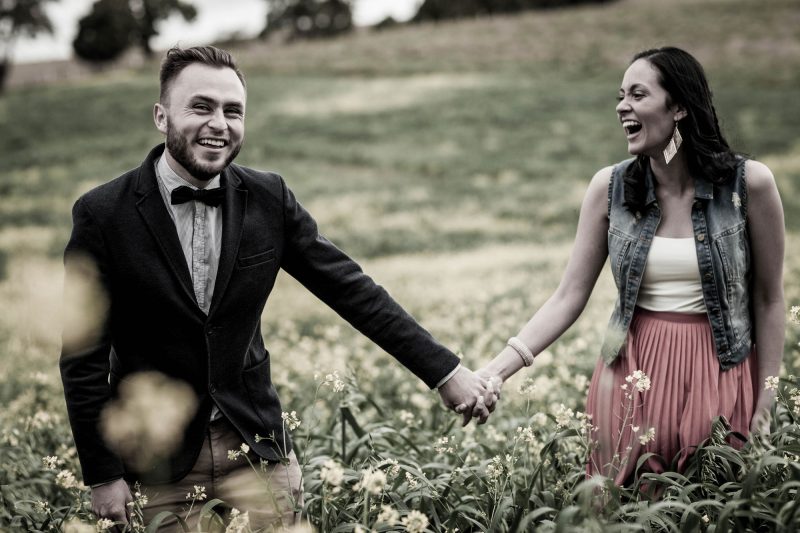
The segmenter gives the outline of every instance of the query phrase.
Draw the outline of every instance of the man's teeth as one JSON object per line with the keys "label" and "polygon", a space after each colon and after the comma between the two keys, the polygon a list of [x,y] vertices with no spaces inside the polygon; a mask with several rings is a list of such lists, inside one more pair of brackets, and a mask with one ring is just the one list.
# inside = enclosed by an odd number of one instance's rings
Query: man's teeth
{"label": "man's teeth", "polygon": [[221,140],[211,139],[199,139],[199,144],[215,147],[220,148],[225,146],[225,141]]}
{"label": "man's teeth", "polygon": [[641,125],[637,122],[632,120],[627,120],[622,122],[622,126],[625,128],[630,128]]}

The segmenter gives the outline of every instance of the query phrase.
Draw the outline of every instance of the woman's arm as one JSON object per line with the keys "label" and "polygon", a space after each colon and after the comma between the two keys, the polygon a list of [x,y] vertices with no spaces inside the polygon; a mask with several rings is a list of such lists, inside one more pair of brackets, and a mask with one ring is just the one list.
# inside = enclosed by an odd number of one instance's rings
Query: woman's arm
{"label": "woman's arm", "polygon": [[[545,349],[570,327],[582,312],[589,298],[607,257],[608,205],[608,189],[613,167],[608,167],[599,171],[592,179],[582,203],[575,242],[570,258],[558,288],[521,330],[517,336],[535,355]],[[479,374],[486,378],[499,378],[503,382],[524,366],[522,358],[513,348],[506,346]]]}
{"label": "woman's arm", "polygon": [[782,361],[785,329],[785,308],[783,288],[784,228],[783,210],[775,180],[768,167],[756,161],[748,160],[746,164],[748,199],[748,227],[750,236],[752,275],[752,302],[758,363],[758,395],[755,413],[751,425],[751,432],[762,428],[774,399],[774,391],[764,389],[765,377],[778,375]]}

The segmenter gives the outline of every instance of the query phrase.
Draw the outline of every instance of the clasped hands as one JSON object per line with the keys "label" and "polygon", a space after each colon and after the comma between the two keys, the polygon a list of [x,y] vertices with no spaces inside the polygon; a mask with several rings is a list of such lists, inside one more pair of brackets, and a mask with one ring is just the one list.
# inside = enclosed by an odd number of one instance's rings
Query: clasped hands
{"label": "clasped hands", "polygon": [[467,368],[462,366],[447,382],[438,389],[440,396],[445,407],[463,416],[463,426],[467,426],[472,418],[478,418],[478,424],[484,424],[495,409],[500,397],[500,393],[503,381],[498,375],[490,373],[484,369],[474,372]]}

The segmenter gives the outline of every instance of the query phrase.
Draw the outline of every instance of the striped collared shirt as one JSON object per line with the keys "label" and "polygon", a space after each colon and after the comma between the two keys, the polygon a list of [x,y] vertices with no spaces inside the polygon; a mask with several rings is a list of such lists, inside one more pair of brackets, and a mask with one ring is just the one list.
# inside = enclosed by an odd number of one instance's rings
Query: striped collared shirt
{"label": "striped collared shirt", "polygon": [[[156,164],[156,172],[159,189],[168,211],[174,223],[190,273],[197,305],[208,315],[215,284],[221,250],[222,228],[222,220],[221,207],[211,207],[197,200],[175,205],[171,205],[171,192],[179,186],[187,186],[193,189],[198,189],[180,177],[172,170],[167,162],[166,157],[162,156]],[[218,187],[221,181],[218,174],[208,182],[207,188]]]}

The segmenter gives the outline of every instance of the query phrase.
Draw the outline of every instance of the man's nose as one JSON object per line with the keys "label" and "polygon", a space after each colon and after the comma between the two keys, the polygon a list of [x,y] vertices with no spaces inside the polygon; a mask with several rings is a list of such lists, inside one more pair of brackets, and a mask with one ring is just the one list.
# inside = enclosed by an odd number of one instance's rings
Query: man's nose
{"label": "man's nose", "polygon": [[225,119],[224,111],[221,109],[216,109],[208,121],[209,128],[213,129],[218,131],[227,129],[227,122]]}

